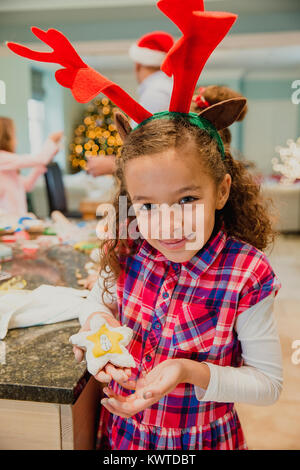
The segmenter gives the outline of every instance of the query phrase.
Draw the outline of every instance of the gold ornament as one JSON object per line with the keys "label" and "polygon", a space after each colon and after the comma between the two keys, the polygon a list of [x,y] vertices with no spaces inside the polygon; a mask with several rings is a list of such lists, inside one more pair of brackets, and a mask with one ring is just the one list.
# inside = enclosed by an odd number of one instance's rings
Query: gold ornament
{"label": "gold ornament", "polygon": [[90,118],[89,116],[85,118],[84,121],[85,124],[88,125],[92,122],[91,117]]}
{"label": "gold ornament", "polygon": [[108,106],[104,106],[103,109],[103,114],[106,115],[110,113],[110,107]]}
{"label": "gold ornament", "polygon": [[76,145],[75,150],[76,153],[79,154],[81,153],[83,149],[82,145]]}
{"label": "gold ornament", "polygon": [[110,136],[107,140],[107,144],[110,146],[114,146],[116,141],[116,139],[112,136]]}

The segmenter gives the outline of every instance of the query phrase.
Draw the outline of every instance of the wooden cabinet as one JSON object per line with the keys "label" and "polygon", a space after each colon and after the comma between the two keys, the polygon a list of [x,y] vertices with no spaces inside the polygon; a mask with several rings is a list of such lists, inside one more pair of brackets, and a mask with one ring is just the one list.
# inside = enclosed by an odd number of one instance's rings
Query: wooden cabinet
{"label": "wooden cabinet", "polygon": [[6,450],[94,450],[99,414],[100,401],[102,395],[101,384],[91,377],[74,405],[25,401],[9,399],[0,399],[0,450]]}

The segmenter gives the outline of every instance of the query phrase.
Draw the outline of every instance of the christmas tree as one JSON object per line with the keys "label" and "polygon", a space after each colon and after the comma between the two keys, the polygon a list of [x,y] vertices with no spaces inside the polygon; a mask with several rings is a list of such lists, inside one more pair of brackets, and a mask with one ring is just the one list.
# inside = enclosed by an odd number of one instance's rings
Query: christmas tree
{"label": "christmas tree", "polygon": [[122,142],[114,124],[113,115],[113,111],[117,109],[113,103],[106,97],[97,97],[95,100],[89,103],[83,114],[80,122],[75,128],[73,141],[70,146],[71,153],[69,157],[73,173],[86,167],[87,157],[106,155],[113,155],[120,156]]}

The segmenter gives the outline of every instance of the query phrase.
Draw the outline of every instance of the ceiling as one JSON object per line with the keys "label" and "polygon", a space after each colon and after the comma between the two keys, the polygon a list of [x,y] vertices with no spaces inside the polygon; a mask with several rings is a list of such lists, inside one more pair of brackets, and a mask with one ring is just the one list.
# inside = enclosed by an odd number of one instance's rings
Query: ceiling
{"label": "ceiling", "polygon": [[[149,11],[156,9],[156,0],[64,0],[64,3],[60,0],[25,0],[0,0],[0,11],[4,13],[17,12],[48,11],[53,10],[66,11],[70,12],[74,10],[88,11],[95,10],[105,12],[106,15],[109,11],[118,14],[116,8],[134,9],[149,8]],[[299,0],[293,0],[260,0],[205,0],[205,10],[231,10],[239,13],[268,12],[276,12],[299,11]]]}

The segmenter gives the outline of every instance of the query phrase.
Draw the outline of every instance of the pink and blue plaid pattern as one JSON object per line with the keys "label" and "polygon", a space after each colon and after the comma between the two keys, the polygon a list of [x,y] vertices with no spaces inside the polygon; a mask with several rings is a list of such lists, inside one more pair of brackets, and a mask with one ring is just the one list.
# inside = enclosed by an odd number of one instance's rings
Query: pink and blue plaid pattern
{"label": "pink and blue plaid pattern", "polygon": [[112,415],[103,407],[101,413],[101,427],[98,432],[101,450],[174,450],[247,450],[247,446],[245,442],[243,433],[238,416],[234,409],[210,424],[199,427],[195,426],[188,428],[162,428],[155,426],[147,426],[142,424],[138,424],[131,418],[126,420],[117,416]]}
{"label": "pink and blue plaid pattern", "polygon": [[[122,271],[117,284],[120,322],[134,330],[134,336],[128,348],[139,366],[131,371],[137,379],[143,370],[148,372],[162,361],[171,358],[186,358],[200,362],[205,360],[219,365],[239,367],[242,363],[240,343],[233,328],[237,316],[273,292],[277,293],[281,286],[280,281],[273,271],[264,253],[251,245],[233,237],[227,237],[223,225],[219,231],[214,231],[205,246],[190,260],[184,263],[172,263],[144,239],[135,255],[125,257],[122,261]],[[109,444],[112,449],[180,449],[227,448],[246,449],[246,444],[233,403],[206,402],[197,400],[193,385],[183,383],[178,385],[172,392],[147,409],[127,420],[110,414],[103,408],[99,430],[99,446],[103,435],[103,425],[109,432]],[[112,389],[123,396],[133,393],[112,382]]]}

